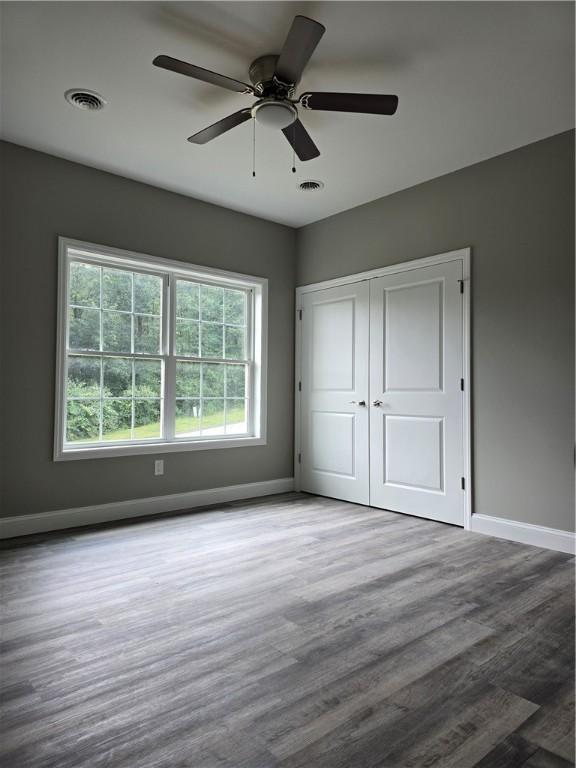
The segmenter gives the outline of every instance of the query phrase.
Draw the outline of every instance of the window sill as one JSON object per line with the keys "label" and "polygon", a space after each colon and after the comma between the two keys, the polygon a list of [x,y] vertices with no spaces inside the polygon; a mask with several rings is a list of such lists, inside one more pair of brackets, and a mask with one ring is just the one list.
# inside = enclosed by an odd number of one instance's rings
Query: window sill
{"label": "window sill", "polygon": [[62,461],[144,455],[151,454],[189,452],[187,451],[249,447],[266,445],[266,439],[259,437],[239,437],[230,439],[216,440],[201,440],[186,442],[168,442],[149,443],[137,445],[116,445],[67,449],[55,452],[54,461]]}

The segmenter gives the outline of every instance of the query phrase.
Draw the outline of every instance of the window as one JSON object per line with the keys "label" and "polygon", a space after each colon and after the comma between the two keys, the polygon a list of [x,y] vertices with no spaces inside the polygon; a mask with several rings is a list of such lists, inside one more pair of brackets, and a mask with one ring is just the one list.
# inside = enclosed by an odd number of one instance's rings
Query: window
{"label": "window", "polygon": [[264,443],[265,389],[264,338],[267,280],[255,278],[60,239],[60,284],[55,459],[60,459],[235,446]]}

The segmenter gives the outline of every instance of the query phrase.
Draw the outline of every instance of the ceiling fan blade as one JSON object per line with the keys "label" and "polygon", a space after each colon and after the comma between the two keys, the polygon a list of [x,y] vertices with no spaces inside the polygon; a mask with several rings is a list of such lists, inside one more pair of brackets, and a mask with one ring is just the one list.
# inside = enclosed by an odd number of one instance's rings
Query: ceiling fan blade
{"label": "ceiling fan blade", "polygon": [[313,159],[319,156],[320,152],[314,142],[301,122],[297,119],[291,124],[281,130],[286,137],[301,161],[305,161]]}
{"label": "ceiling fan blade", "polygon": [[230,115],[189,137],[187,141],[197,144],[204,144],[214,139],[233,128],[251,119],[251,109],[244,109]]}
{"label": "ceiling fan blade", "polygon": [[159,55],[153,60],[153,64],[158,67],[190,77],[214,85],[222,87],[235,92],[242,93],[253,94],[254,90],[250,85],[234,79],[165,55]]}
{"label": "ceiling fan blade", "polygon": [[312,110],[319,110],[349,112],[388,115],[392,115],[396,112],[398,104],[398,97],[394,95],[318,92],[303,93],[299,100],[304,108]]}
{"label": "ceiling fan blade", "polygon": [[303,71],[325,31],[325,26],[305,16],[296,16],[293,22],[277,62],[275,74],[276,78],[285,84],[298,84]]}

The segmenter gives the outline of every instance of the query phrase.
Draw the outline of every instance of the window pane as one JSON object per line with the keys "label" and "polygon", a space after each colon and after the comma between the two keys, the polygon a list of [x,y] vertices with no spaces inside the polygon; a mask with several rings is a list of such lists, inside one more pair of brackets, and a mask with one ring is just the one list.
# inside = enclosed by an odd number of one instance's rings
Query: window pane
{"label": "window pane", "polygon": [[223,323],[223,309],[224,289],[216,287],[203,285],[201,288],[201,320],[219,323]]}
{"label": "window pane", "polygon": [[127,358],[103,358],[103,375],[104,397],[132,397],[132,360]]}
{"label": "window pane", "polygon": [[180,318],[195,319],[197,320],[199,316],[199,285],[182,280],[178,280],[176,284],[176,316]]}
{"label": "window pane", "polygon": [[157,354],[160,350],[160,318],[156,317],[141,315],[134,315],[134,351],[137,353],[146,353]]}
{"label": "window pane", "polygon": [[199,326],[198,322],[176,319],[176,354],[181,355],[199,356]]}
{"label": "window pane", "polygon": [[225,352],[224,356],[228,359],[245,359],[246,355],[245,346],[245,329],[241,327],[225,326]]}
{"label": "window pane", "polygon": [[131,329],[132,315],[114,311],[104,311],[102,316],[103,336],[103,350],[111,352],[120,352],[131,353]]}
{"label": "window pane", "polygon": [[236,399],[238,400],[226,400],[226,434],[244,434],[247,432],[246,409],[246,404],[245,400]]}
{"label": "window pane", "polygon": [[224,397],[224,372],[225,366],[220,364],[202,364],[202,397]]}
{"label": "window pane", "polygon": [[209,323],[201,323],[201,357],[223,358],[223,326]]}
{"label": "window pane", "polygon": [[176,415],[175,434],[180,437],[189,436],[198,436],[200,433],[200,401],[191,399],[176,400]]}
{"label": "window pane", "polygon": [[147,439],[156,437],[160,437],[161,400],[140,400],[136,399],[134,408],[135,414],[133,435],[134,439]]}
{"label": "window pane", "polygon": [[225,311],[224,320],[226,324],[245,325],[246,321],[246,292],[225,289]]}
{"label": "window pane", "polygon": [[181,362],[176,362],[176,397],[200,397],[200,374],[201,364],[197,363]]}
{"label": "window pane", "polygon": [[86,307],[100,307],[100,282],[101,268],[99,267],[72,262],[70,265],[70,274],[69,303]]}
{"label": "window pane", "polygon": [[162,279],[157,276],[134,273],[134,311],[137,313],[160,315],[161,311]]}
{"label": "window pane", "polygon": [[67,393],[68,397],[96,398],[100,396],[100,358],[88,357],[68,356],[68,374]]}
{"label": "window pane", "polygon": [[[175,433],[179,438],[249,434],[247,420],[250,373],[245,363],[251,347],[249,329],[251,291],[225,285],[207,275],[205,285],[193,277],[175,277],[174,304],[169,325],[164,329],[166,291],[169,269],[165,274],[160,265],[157,274],[149,274],[145,261],[140,268],[132,261],[119,260],[106,266],[70,261],[68,287],[69,297],[67,339],[66,423],[65,442],[110,443],[165,439],[163,426],[166,385],[173,398],[169,412],[175,411]],[[172,358],[164,358],[168,342]],[[197,358],[213,359],[212,363],[202,363]]]}
{"label": "window pane", "polygon": [[120,310],[128,312],[132,312],[132,273],[118,270],[104,268],[102,276],[103,307],[107,309]]}
{"label": "window pane", "polygon": [[98,351],[100,348],[100,311],[97,309],[87,309],[71,308],[69,319],[69,348],[76,350],[85,350]]}
{"label": "window pane", "polygon": [[103,402],[103,440],[111,441],[114,440],[131,440],[132,409],[132,399],[105,399]]}
{"label": "window pane", "polygon": [[66,440],[69,442],[93,442],[99,440],[100,400],[69,400],[67,404]]}
{"label": "window pane", "polygon": [[244,398],[246,391],[246,366],[240,365],[226,365],[226,397]]}
{"label": "window pane", "polygon": [[202,399],[201,421],[202,435],[211,435],[224,434],[224,400],[220,399],[208,400]]}
{"label": "window pane", "polygon": [[135,397],[153,397],[160,398],[161,394],[162,374],[162,366],[161,361],[151,360],[134,360],[135,384]]}

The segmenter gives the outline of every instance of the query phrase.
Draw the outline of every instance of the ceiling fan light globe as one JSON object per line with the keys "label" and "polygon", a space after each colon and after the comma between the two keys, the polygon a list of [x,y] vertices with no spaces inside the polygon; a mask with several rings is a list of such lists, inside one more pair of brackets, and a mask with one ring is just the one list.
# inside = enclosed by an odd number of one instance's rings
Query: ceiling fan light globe
{"label": "ceiling fan light globe", "polygon": [[261,102],[255,105],[252,110],[252,115],[260,125],[273,129],[280,130],[289,126],[297,119],[297,113],[295,107],[291,104],[287,102],[277,101],[268,101],[266,102]]}

